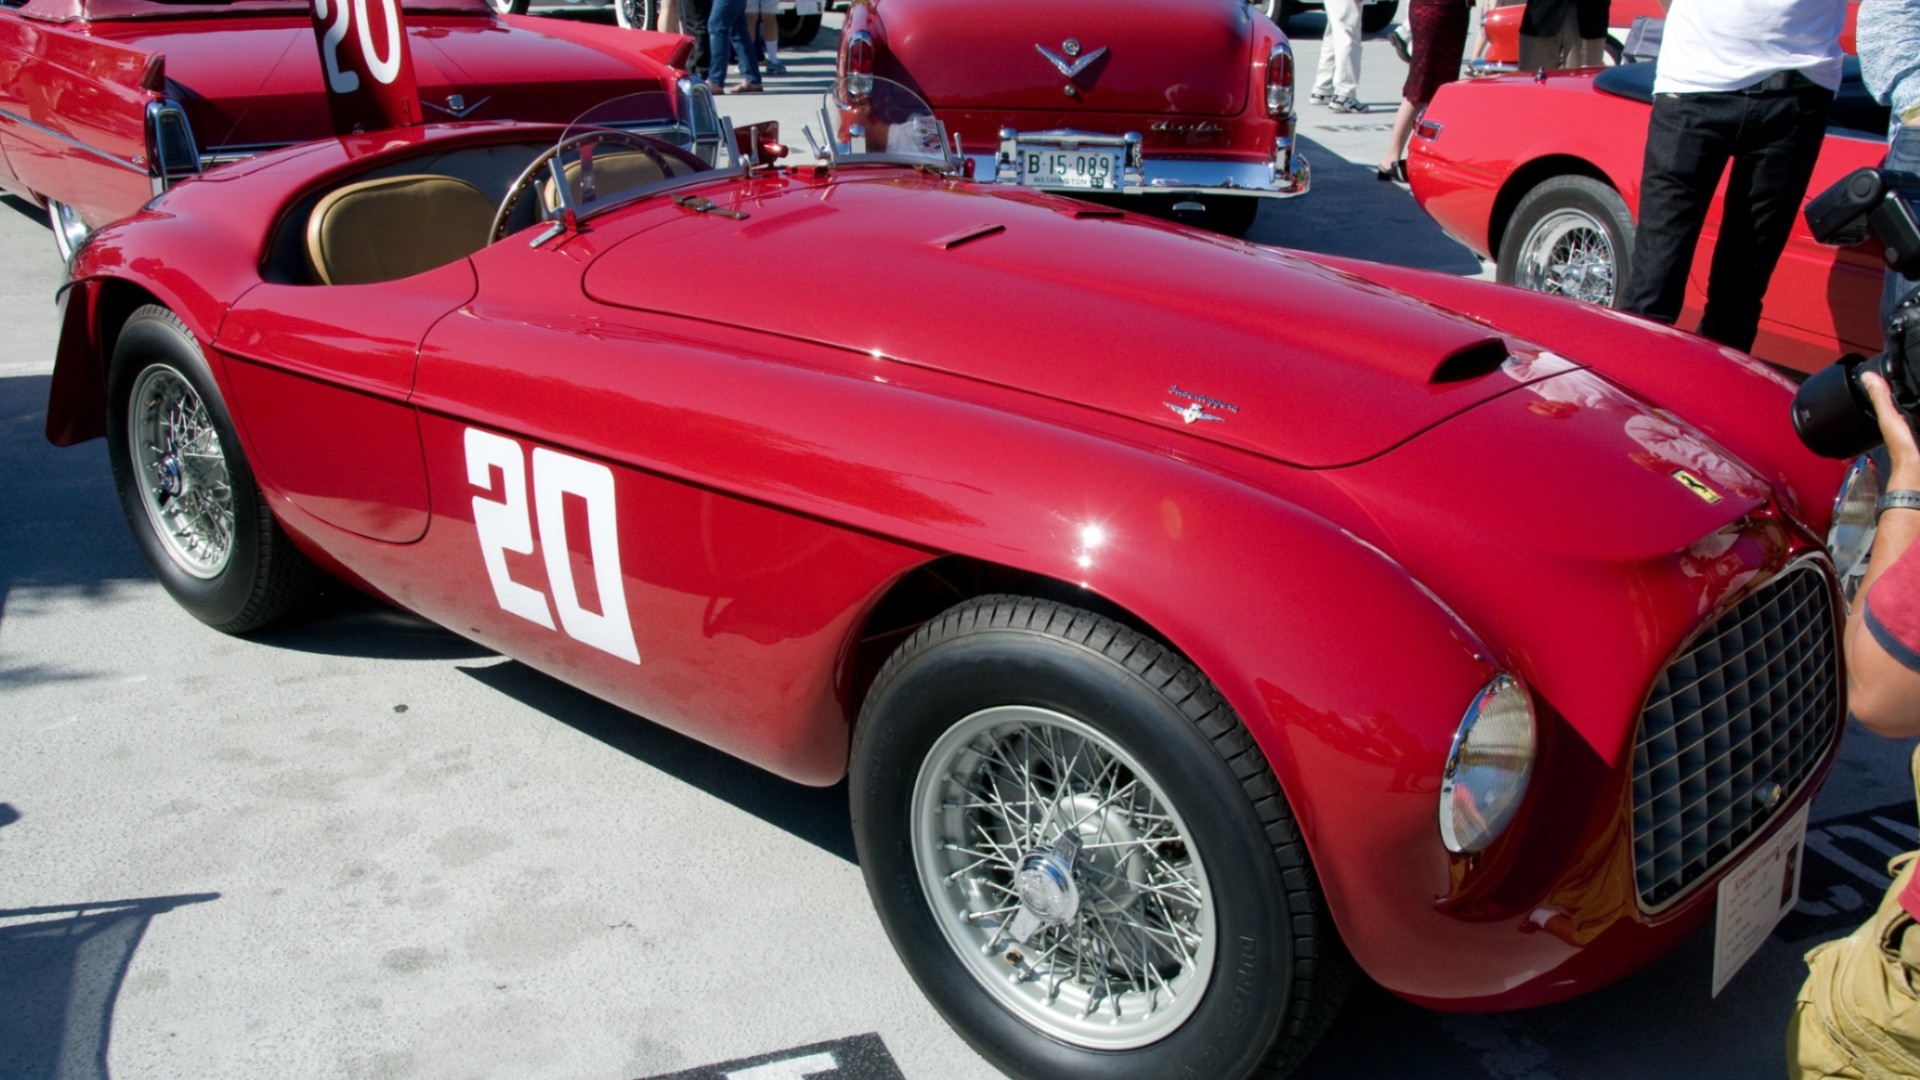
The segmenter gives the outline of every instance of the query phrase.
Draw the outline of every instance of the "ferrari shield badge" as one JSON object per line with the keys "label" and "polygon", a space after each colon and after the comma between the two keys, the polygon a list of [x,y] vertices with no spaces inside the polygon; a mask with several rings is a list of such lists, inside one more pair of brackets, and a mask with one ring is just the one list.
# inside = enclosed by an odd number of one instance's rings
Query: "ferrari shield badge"
{"label": "ferrari shield badge", "polygon": [[1716,504],[1722,501],[1722,496],[1710,486],[1686,469],[1677,469],[1670,474],[1675,480],[1709,505]]}

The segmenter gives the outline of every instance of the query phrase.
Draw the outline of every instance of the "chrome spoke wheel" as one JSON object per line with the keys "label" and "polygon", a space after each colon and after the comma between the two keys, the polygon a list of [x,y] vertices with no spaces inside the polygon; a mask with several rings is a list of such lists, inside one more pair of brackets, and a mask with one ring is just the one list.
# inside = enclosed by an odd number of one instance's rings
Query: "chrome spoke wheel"
{"label": "chrome spoke wheel", "polygon": [[1188,826],[1143,764],[1087,722],[1032,706],[999,706],[969,714],[941,735],[923,761],[912,793],[912,848],[922,890],[947,941],[970,976],[1026,1022],[1076,1046],[1117,1051],[1145,1046],[1174,1032],[1192,1015],[1208,988],[1217,948],[1215,906],[1207,875]]}
{"label": "chrome spoke wheel", "polygon": [[1617,293],[1619,260],[1613,243],[1603,224],[1581,209],[1556,209],[1539,220],[1528,233],[1521,248],[1514,284],[1534,291],[1560,295],[1601,305],[1611,305]]}
{"label": "chrome spoke wheel", "polygon": [[204,402],[181,372],[166,364],[153,364],[138,374],[130,396],[127,417],[128,452],[145,516],[171,559],[186,573],[203,580],[217,577],[226,567],[232,554],[235,521],[233,493],[225,454]]}

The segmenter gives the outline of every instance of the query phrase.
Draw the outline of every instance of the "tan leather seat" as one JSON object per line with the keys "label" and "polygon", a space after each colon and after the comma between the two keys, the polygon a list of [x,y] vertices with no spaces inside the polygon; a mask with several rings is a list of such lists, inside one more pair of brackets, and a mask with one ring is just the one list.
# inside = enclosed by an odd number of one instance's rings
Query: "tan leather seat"
{"label": "tan leather seat", "polygon": [[[692,170],[681,167],[669,172],[653,156],[634,150],[609,150],[598,147],[592,157],[592,173],[594,189],[599,199],[616,196]],[[554,181],[550,177],[541,187],[542,204],[549,214],[560,208]],[[574,160],[563,168],[576,206],[580,203],[579,179],[580,163]],[[668,166],[680,166],[680,162],[667,159]]]}
{"label": "tan leather seat", "polygon": [[363,284],[395,280],[441,266],[474,253],[487,244],[495,208],[493,202],[472,184],[456,178],[432,175],[409,175],[366,180],[344,186],[323,197],[310,215],[307,231],[307,253],[315,279],[324,284]]}

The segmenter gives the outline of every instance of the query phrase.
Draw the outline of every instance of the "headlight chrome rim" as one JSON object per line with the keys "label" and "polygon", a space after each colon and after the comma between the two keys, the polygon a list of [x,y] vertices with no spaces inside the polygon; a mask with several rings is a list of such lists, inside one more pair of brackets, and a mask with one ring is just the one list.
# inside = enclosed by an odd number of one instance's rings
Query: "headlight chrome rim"
{"label": "headlight chrome rim", "polygon": [[1850,605],[1863,578],[1877,528],[1876,504],[1884,489],[1884,473],[1874,455],[1870,453],[1858,456],[1850,463],[1833,505],[1832,520],[1826,539],[1826,545],[1840,583],[1843,600]]}
{"label": "headlight chrome rim", "polygon": [[[1440,834],[1448,852],[1470,856],[1485,850],[1511,825],[1528,789],[1538,748],[1538,727],[1531,696],[1523,683],[1512,674],[1500,673],[1476,694],[1454,735],[1442,777],[1438,811]],[[1480,769],[1486,766],[1465,760],[1468,753],[1487,754],[1490,748],[1487,739],[1500,737],[1491,726],[1481,727],[1482,721],[1499,710],[1513,707],[1516,702],[1525,723],[1523,744],[1506,752],[1519,758],[1517,768],[1509,765],[1510,782],[1483,791],[1475,786],[1467,768]],[[1457,811],[1474,804],[1461,802],[1463,796],[1489,796],[1481,800],[1479,822],[1466,821]],[[1476,745],[1476,732],[1482,737]]]}

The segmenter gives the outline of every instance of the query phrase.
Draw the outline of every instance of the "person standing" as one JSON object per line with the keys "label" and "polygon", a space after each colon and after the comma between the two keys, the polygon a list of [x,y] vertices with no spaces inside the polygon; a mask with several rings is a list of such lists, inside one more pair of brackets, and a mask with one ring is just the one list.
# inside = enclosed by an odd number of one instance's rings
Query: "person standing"
{"label": "person standing", "polygon": [[1599,67],[1605,63],[1605,45],[1610,5],[1609,0],[1526,0],[1519,35],[1518,67],[1521,71],[1558,70]]}
{"label": "person standing", "polygon": [[1440,86],[1458,79],[1466,43],[1468,24],[1468,5],[1461,0],[1409,0],[1409,16],[1413,46],[1408,75],[1402,90],[1402,99],[1395,117],[1386,154],[1377,166],[1376,175],[1380,181],[1406,181],[1406,171],[1401,156],[1410,138],[1414,122]]}
{"label": "person standing", "polygon": [[[749,39],[746,23],[747,0],[713,0],[707,29],[712,60],[706,79],[715,93],[739,93],[758,92],[763,89],[758,62]],[[731,55],[737,53],[744,81],[728,89],[724,86]]]}
{"label": "person standing", "polygon": [[1749,350],[1756,336],[1762,300],[1804,196],[1824,134],[1827,113],[1840,81],[1842,52],[1839,42],[1847,0],[1672,0],[1656,68],[1630,274],[1618,307],[1662,323],[1673,325],[1683,306],[1687,277],[1710,202],[1723,174],[1729,174],[1719,236],[1712,258],[1705,309],[1697,333],[1735,348]]}
{"label": "person standing", "polygon": [[1367,107],[1356,97],[1360,69],[1362,21],[1361,0],[1325,0],[1326,27],[1318,61],[1315,84],[1309,95],[1310,100],[1341,113],[1364,113]]}
{"label": "person standing", "polygon": [[693,38],[693,48],[688,65],[688,74],[697,79],[705,79],[710,66],[712,57],[708,32],[713,0],[677,0],[677,13],[682,31]]}
{"label": "person standing", "polygon": [[[1892,108],[1888,151],[1880,167],[1920,174],[1920,0],[1863,0],[1858,11],[1856,42],[1863,80],[1876,99]],[[1879,316],[1884,324],[1899,301],[1920,283],[1920,279],[1903,276],[1889,269],[1885,276]]]}

